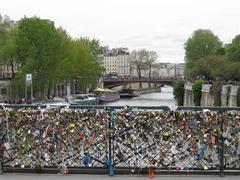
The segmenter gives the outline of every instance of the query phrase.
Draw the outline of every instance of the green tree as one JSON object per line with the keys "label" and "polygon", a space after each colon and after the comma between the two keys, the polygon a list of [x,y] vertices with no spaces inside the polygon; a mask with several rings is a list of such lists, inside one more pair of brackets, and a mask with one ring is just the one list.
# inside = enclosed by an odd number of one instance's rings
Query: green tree
{"label": "green tree", "polygon": [[237,35],[232,41],[232,43],[227,46],[226,51],[226,55],[229,60],[235,62],[239,62],[240,64],[240,35]]}
{"label": "green tree", "polygon": [[94,59],[98,59],[99,55],[100,55],[102,50],[101,47],[100,41],[96,39],[91,39],[87,37],[83,38],[80,38],[80,39],[87,47],[91,49],[91,53]]}
{"label": "green tree", "polygon": [[63,74],[65,74],[65,78],[69,80],[75,80],[77,79],[79,84],[83,87],[87,87],[96,86],[97,82],[103,71],[104,70],[100,61],[96,59],[98,57],[94,56],[93,55],[93,51],[88,45],[87,46],[85,40],[80,39],[72,40],[68,41],[67,44],[70,54],[69,52],[68,58],[64,58],[66,59],[62,62],[60,69],[62,69]]}
{"label": "green tree", "polygon": [[240,64],[239,62],[235,62],[227,61],[225,66],[223,67],[222,68],[222,73],[223,73],[226,80],[240,81]]}
{"label": "green tree", "polygon": [[194,62],[195,62],[201,58],[205,57],[209,55],[214,55],[219,54],[219,52],[222,46],[222,43],[217,36],[213,34],[213,32],[209,30],[199,29],[195,31],[194,32],[190,38],[189,38],[185,44],[185,57],[186,67],[185,71],[186,75],[191,75],[193,66],[194,66]]}
{"label": "green tree", "polygon": [[145,49],[141,49],[137,51],[137,50],[132,51],[131,55],[132,59],[132,63],[136,66],[137,74],[138,72],[138,77],[141,78],[142,74],[141,75],[141,70],[144,69],[146,64],[145,64],[148,59],[149,59],[149,52]]}
{"label": "green tree", "polygon": [[0,14],[0,64],[3,64],[11,68],[12,74],[11,72],[13,79],[15,76],[15,70],[17,65],[16,52],[16,46],[15,42],[16,28],[15,22],[13,21],[7,16],[2,17]]}
{"label": "green tree", "polygon": [[201,104],[201,98],[202,90],[202,86],[204,82],[203,80],[198,80],[196,81],[195,81],[192,87],[193,95],[193,99],[195,106],[200,106]]}
{"label": "green tree", "polygon": [[[131,52],[132,63],[136,68],[138,76],[138,78],[140,78],[141,80],[142,74],[142,69],[145,69],[146,63],[146,62],[149,58],[149,52],[145,49],[140,49],[139,51],[135,50]],[[142,83],[140,81],[140,88],[142,87]]]}
{"label": "green tree", "polygon": [[[146,59],[145,65],[146,67],[149,71],[149,79],[151,79],[152,69],[152,68],[158,57],[157,53],[154,51],[149,51],[148,54],[148,59]],[[151,83],[149,83],[149,87],[151,87]]]}
{"label": "green tree", "polygon": [[184,100],[184,81],[182,80],[177,80],[174,82],[174,86],[173,90],[174,98],[177,102],[178,106],[183,106]]}
{"label": "green tree", "polygon": [[88,73],[87,77],[88,77],[86,83],[87,81],[88,86],[92,86],[89,88],[95,88],[99,80],[99,78],[103,76],[104,69],[103,62],[100,56],[102,52],[102,50],[101,46],[100,41],[96,39],[91,39],[86,37],[84,38],[80,38],[80,42],[81,40],[84,44],[91,52],[90,66],[86,67],[88,68]]}
{"label": "green tree", "polygon": [[34,84],[33,85],[35,92],[40,92],[39,97],[44,95],[44,91],[47,87],[49,92],[50,92],[49,88],[54,85],[55,75],[55,69],[60,61],[60,55],[63,49],[61,47],[62,41],[62,37],[55,27],[53,22],[35,17],[29,18],[24,17],[19,21],[18,26],[18,31],[16,39],[16,43],[17,49],[18,59],[20,62],[20,75],[22,79],[26,73],[33,73],[33,80]]}
{"label": "green tree", "polygon": [[6,34],[6,38],[4,44],[1,49],[2,49],[1,55],[2,63],[7,66],[10,67],[11,71],[12,78],[15,78],[15,71],[18,67],[18,62],[16,48],[16,44],[15,39],[17,30],[16,27],[11,27],[13,28],[9,29],[8,33]]}
{"label": "green tree", "polygon": [[192,70],[192,76],[196,78],[196,77],[200,76],[203,77],[208,80],[215,80],[216,77],[224,79],[226,78],[225,75],[224,68],[227,63],[224,56],[215,56],[211,55],[213,56],[207,56],[202,58],[195,62],[194,62]]}
{"label": "green tree", "polygon": [[155,63],[158,57],[157,53],[154,51],[149,51],[148,54],[148,58],[146,60],[145,64],[149,71],[149,78],[151,78],[152,70],[151,72],[153,64]]}
{"label": "green tree", "polygon": [[[148,51],[145,49],[141,49],[137,51],[136,50],[132,51],[131,55],[132,61],[132,65],[135,66],[138,74],[139,79],[140,78],[142,77],[142,72],[141,74],[142,69],[148,69],[149,71],[149,78],[151,78],[151,73],[152,67],[154,63],[157,60],[158,56],[156,52],[154,51]],[[140,87],[142,86],[140,82]]]}

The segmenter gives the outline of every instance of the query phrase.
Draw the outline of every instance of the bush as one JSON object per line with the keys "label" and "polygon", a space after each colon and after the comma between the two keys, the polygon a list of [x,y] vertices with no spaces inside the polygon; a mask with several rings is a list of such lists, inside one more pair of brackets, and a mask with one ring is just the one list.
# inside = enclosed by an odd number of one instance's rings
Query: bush
{"label": "bush", "polygon": [[177,102],[178,106],[183,106],[184,96],[184,81],[182,80],[177,80],[174,82],[173,95],[174,93],[174,98]]}
{"label": "bush", "polygon": [[202,80],[199,80],[195,81],[195,82],[192,87],[193,95],[193,99],[195,106],[200,106],[201,102],[202,88],[202,84],[205,82]]}

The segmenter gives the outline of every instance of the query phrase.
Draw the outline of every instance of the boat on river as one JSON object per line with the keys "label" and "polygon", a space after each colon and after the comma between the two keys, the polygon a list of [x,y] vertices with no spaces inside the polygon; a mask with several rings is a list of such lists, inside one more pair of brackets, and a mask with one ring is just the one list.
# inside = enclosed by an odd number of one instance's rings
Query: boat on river
{"label": "boat on river", "polygon": [[115,92],[106,92],[102,93],[98,95],[97,96],[97,97],[99,101],[100,102],[104,102],[102,103],[107,102],[111,102],[116,101],[120,99],[120,97],[119,93]]}
{"label": "boat on river", "polygon": [[99,101],[99,103],[110,102],[116,101],[120,99],[120,94],[117,92],[115,92],[109,89],[105,89],[97,88],[94,90],[94,94],[95,93],[97,98]]}
{"label": "boat on river", "polygon": [[71,105],[95,105],[99,104],[99,101],[97,97],[91,94],[77,94],[75,95],[68,100],[68,103]]}
{"label": "boat on river", "polygon": [[139,91],[138,91],[131,89],[123,89],[118,93],[120,93],[120,97],[123,98],[129,98],[136,97],[140,96],[140,95]]}
{"label": "boat on river", "polygon": [[97,97],[90,94],[75,94],[70,97],[65,99],[63,98],[55,97],[52,102],[46,103],[47,107],[52,108],[65,106],[74,105],[95,105],[99,104],[98,98]]}

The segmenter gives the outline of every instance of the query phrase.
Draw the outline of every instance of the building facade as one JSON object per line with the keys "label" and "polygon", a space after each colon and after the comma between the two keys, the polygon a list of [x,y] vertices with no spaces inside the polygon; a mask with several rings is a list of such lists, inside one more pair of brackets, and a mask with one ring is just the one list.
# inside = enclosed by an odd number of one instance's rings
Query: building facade
{"label": "building facade", "polygon": [[184,76],[184,63],[159,63],[159,68],[160,66],[159,72],[159,76],[162,77],[180,77]]}
{"label": "building facade", "polygon": [[[184,75],[184,63],[173,64],[171,63],[156,63],[152,65],[151,72],[151,77],[183,77]],[[143,68],[145,69],[141,69],[141,76],[144,77],[149,77],[149,69],[147,68]],[[132,73],[131,75],[135,77],[138,77],[138,75],[136,67],[133,66],[132,69]]]}
{"label": "building facade", "polygon": [[113,49],[105,52],[103,56],[103,62],[105,70],[105,74],[115,74],[119,76],[130,76],[130,72],[131,68],[130,69],[131,60],[130,55],[127,49],[125,48],[119,48],[117,49]]}

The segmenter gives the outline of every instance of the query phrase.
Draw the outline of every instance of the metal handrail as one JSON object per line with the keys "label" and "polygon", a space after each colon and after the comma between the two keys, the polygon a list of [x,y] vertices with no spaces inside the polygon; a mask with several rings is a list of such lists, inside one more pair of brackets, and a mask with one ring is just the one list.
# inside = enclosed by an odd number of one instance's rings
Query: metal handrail
{"label": "metal handrail", "polygon": [[[95,105],[61,105],[60,106],[56,106],[56,108],[61,108],[78,109],[103,109],[107,108],[114,109],[122,109],[126,107],[127,106],[113,106]],[[4,107],[7,108],[21,109],[22,108],[32,108],[30,109],[44,108],[50,107],[52,106],[44,105],[45,104],[41,105],[24,104],[5,104]],[[168,111],[170,110],[168,106],[129,106],[129,107],[137,109],[157,110],[161,110]]]}

